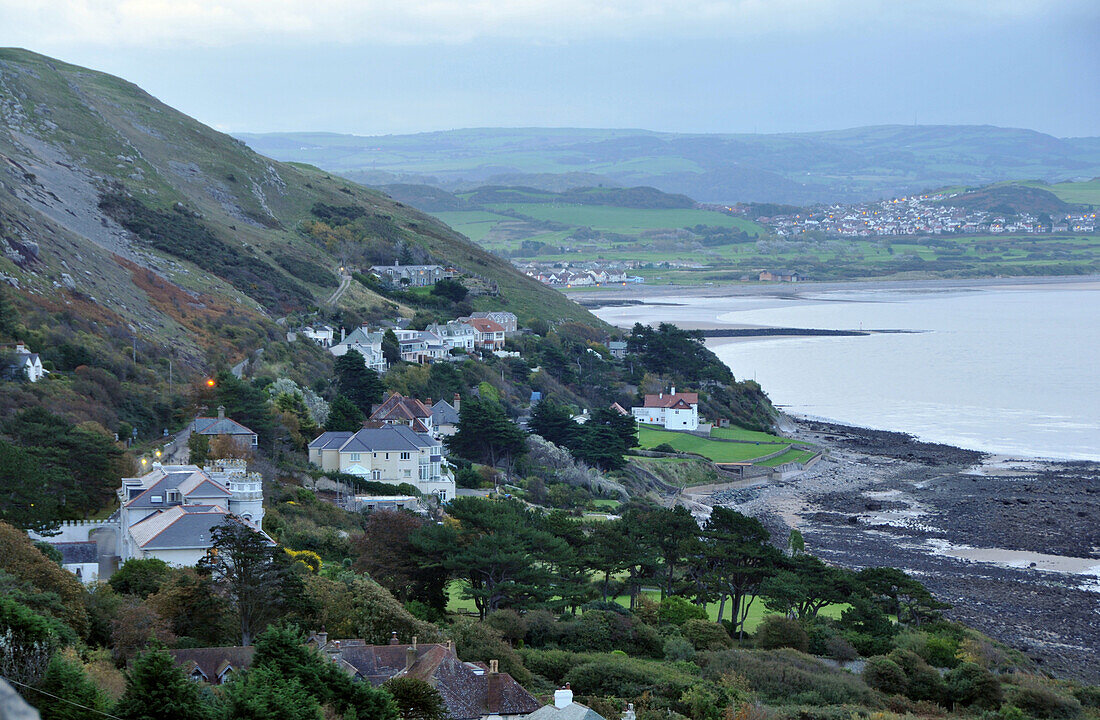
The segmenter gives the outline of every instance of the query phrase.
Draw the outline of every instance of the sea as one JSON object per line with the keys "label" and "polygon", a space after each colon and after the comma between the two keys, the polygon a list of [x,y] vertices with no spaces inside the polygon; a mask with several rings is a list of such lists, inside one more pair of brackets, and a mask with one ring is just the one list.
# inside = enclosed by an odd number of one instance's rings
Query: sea
{"label": "sea", "polygon": [[1100,461],[1100,282],[1089,281],[962,287],[876,285],[819,290],[808,284],[793,295],[736,295],[728,297],[660,297],[651,304],[600,308],[594,312],[608,323],[628,327],[635,322],[673,322],[695,327],[753,326],[875,331],[866,336],[833,336],[709,339],[708,346],[742,379],[755,379],[778,407],[791,414],[878,429],[907,432],[921,439],[1012,457]]}

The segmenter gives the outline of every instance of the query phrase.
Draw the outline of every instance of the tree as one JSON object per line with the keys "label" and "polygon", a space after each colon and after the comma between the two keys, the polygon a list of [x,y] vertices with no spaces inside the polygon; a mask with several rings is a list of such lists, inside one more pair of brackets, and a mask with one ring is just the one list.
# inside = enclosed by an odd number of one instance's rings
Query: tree
{"label": "tree", "polygon": [[357,537],[354,542],[358,553],[354,566],[357,571],[366,573],[403,603],[418,600],[441,611],[445,608],[445,589],[447,578],[433,567],[430,558],[423,557],[412,541],[413,534],[426,524],[425,520],[407,511],[376,510],[367,517],[363,534]]}
{"label": "tree", "polygon": [[571,412],[564,406],[549,398],[544,398],[535,405],[528,427],[530,431],[559,446],[572,449],[576,444],[581,432],[581,426],[573,421]]}
{"label": "tree", "polygon": [[391,365],[397,365],[401,360],[400,342],[392,329],[387,329],[384,334],[381,345],[381,349],[386,362]]}
{"label": "tree", "polygon": [[430,291],[432,295],[445,298],[455,303],[460,302],[466,298],[467,293],[467,289],[460,281],[449,279],[443,279],[436,282]]}
{"label": "tree", "polygon": [[762,583],[771,574],[778,563],[779,552],[768,543],[769,533],[759,521],[727,508],[715,508],[703,529],[702,538],[705,550],[712,559],[715,582],[721,596],[719,611],[719,621],[723,613],[726,597],[730,597],[733,627],[743,637],[745,619]]}
{"label": "tree", "polygon": [[0,674],[26,684],[35,683],[47,668],[51,656],[55,649],[67,640],[75,640],[71,632],[55,619],[35,612],[25,605],[6,595],[0,593],[0,665]]}
{"label": "tree", "polygon": [[236,677],[225,689],[226,705],[226,716],[235,720],[321,720],[323,715],[320,703],[302,684],[298,678],[285,676],[277,669],[267,666],[258,666],[250,669]]}
{"label": "tree", "polygon": [[210,703],[204,697],[198,685],[186,677],[164,648],[154,648],[138,656],[126,676],[126,688],[113,713],[126,720],[210,720],[214,714]]}
{"label": "tree", "polygon": [[326,431],[342,431],[355,432],[362,428],[364,419],[363,414],[353,402],[343,395],[338,395],[331,404],[328,418],[325,424]]}
{"label": "tree", "polygon": [[209,457],[210,441],[208,436],[198,433],[193,432],[188,436],[189,462],[200,467],[204,465]]}
{"label": "tree", "polygon": [[625,465],[624,453],[626,449],[621,437],[613,428],[590,421],[583,426],[580,442],[571,450],[576,458],[590,465],[606,470],[618,470]]}
{"label": "tree", "polygon": [[223,434],[214,437],[209,443],[209,448],[208,455],[210,459],[251,459],[253,455],[251,449],[232,436]]}
{"label": "tree", "polygon": [[143,599],[160,589],[161,585],[166,581],[172,572],[166,562],[157,558],[132,558],[124,563],[108,580],[108,584],[117,592],[136,596]]}
{"label": "tree", "polygon": [[36,611],[42,611],[60,621],[61,627],[67,626],[69,635],[75,634],[82,637],[87,633],[88,621],[85,605],[86,590],[80,581],[72,574],[45,556],[30,540],[25,533],[0,521],[0,569],[33,587],[35,591],[44,594],[55,594],[55,602],[48,608],[44,606]]}
{"label": "tree", "polygon": [[383,683],[382,687],[392,695],[397,706],[399,714],[403,720],[446,720],[449,716],[447,709],[438,691],[430,684],[420,679],[409,677],[395,677]]}
{"label": "tree", "polygon": [[804,621],[815,618],[823,607],[830,604],[845,602],[854,590],[852,572],[827,565],[815,557],[805,554],[798,554],[788,560],[785,567],[778,570],[763,583],[760,590],[767,608],[781,613],[796,612],[799,618]]}
{"label": "tree", "polygon": [[685,507],[678,505],[669,509],[652,506],[646,509],[642,526],[649,536],[651,544],[662,562],[662,574],[661,589],[662,599],[672,594],[676,569],[686,563],[688,557],[695,554],[693,545],[697,540],[700,530],[699,525]]}
{"label": "tree", "polygon": [[365,414],[369,414],[374,403],[381,402],[384,388],[377,372],[372,369],[367,368],[364,357],[357,350],[350,350],[345,354],[335,359],[333,367],[335,375],[337,392],[347,398]]}
{"label": "tree", "polygon": [[68,474],[58,468],[43,467],[40,462],[23,448],[0,439],[0,465],[3,469],[4,479],[3,486],[0,490],[0,520],[24,530],[48,534],[56,530],[60,523],[56,491],[68,483]]}
{"label": "tree", "polygon": [[932,621],[939,617],[939,610],[950,608],[949,604],[938,602],[922,584],[899,569],[891,568],[866,568],[858,573],[857,580],[886,613],[895,615],[901,624],[912,625],[918,628],[925,622]]}
{"label": "tree", "polygon": [[123,665],[153,642],[170,644],[177,640],[169,628],[169,623],[152,608],[137,600],[130,598],[120,606],[118,614],[111,624],[111,639],[116,659]]}
{"label": "tree", "polygon": [[226,415],[248,427],[257,434],[259,443],[264,447],[270,447],[274,439],[275,429],[275,421],[268,394],[260,383],[250,383],[237,378],[227,370],[216,374],[211,407],[224,406],[226,410]]}
{"label": "tree", "polygon": [[197,565],[200,570],[210,572],[215,585],[229,600],[237,611],[242,645],[250,645],[253,636],[287,607],[289,596],[300,590],[300,581],[293,571],[290,559],[264,536],[255,531],[233,516],[228,516],[224,522],[211,530],[212,552],[201,559]]}
{"label": "tree", "polygon": [[544,559],[561,553],[564,545],[561,540],[539,528],[536,519],[528,509],[516,500],[496,502],[476,497],[459,497],[449,504],[448,513],[456,522],[442,525],[427,525],[415,534],[412,542],[426,554],[438,556],[447,574],[465,579],[467,583],[466,594],[473,600],[481,618],[502,607],[525,609],[545,602],[553,591],[553,580]]}
{"label": "tree", "polygon": [[520,428],[506,417],[500,405],[490,400],[472,398],[462,403],[457,431],[445,441],[452,452],[473,461],[486,463],[494,467],[501,463],[508,463],[526,452],[526,436]]}
{"label": "tree", "polygon": [[89,678],[78,658],[56,653],[51,659],[46,671],[37,687],[42,693],[31,696],[43,720],[84,720],[90,716],[89,710],[102,712],[107,709],[107,699]]}
{"label": "tree", "polygon": [[146,602],[164,618],[170,622],[172,632],[179,638],[189,638],[202,646],[215,646],[232,644],[237,633],[238,621],[234,609],[225,597],[217,593],[210,573],[200,573],[192,567],[175,570],[156,593],[148,596]]}

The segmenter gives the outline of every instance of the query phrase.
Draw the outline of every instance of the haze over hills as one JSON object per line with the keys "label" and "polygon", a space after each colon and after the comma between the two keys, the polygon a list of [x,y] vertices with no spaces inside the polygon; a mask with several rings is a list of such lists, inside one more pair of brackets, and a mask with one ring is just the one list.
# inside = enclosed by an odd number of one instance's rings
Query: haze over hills
{"label": "haze over hills", "polygon": [[236,134],[258,151],[283,160],[307,162],[367,184],[426,183],[453,190],[488,184],[526,185],[550,190],[597,185],[649,185],[667,192],[684,194],[702,202],[771,202],[803,205],[821,202],[849,202],[890,197],[951,185],[979,185],[1026,178],[1051,182],[1100,176],[1100,138],[1058,138],[1030,130],[981,126],[906,126],[894,125],[810,133],[779,134],[698,135],[629,130],[546,128],[484,128],[373,137],[320,133]]}
{"label": "haze over hills", "polygon": [[[31,304],[69,311],[112,327],[130,328],[145,339],[174,344],[181,357],[201,366],[214,336],[213,311],[231,309],[261,326],[284,314],[320,304],[338,287],[337,266],[392,262],[399,257],[452,265],[499,285],[500,298],[478,298],[487,305],[508,303],[518,314],[534,306],[549,317],[592,317],[554,292],[520,275],[507,263],[481,250],[441,223],[386,196],[310,167],[276,162],[160,102],[129,82],[20,49],[0,49],[0,187],[0,272]],[[303,231],[303,223],[316,222],[319,203],[358,218],[367,236],[325,238]],[[361,312],[393,312],[398,307],[354,282],[340,299],[340,307]],[[249,350],[223,343],[230,356]]]}

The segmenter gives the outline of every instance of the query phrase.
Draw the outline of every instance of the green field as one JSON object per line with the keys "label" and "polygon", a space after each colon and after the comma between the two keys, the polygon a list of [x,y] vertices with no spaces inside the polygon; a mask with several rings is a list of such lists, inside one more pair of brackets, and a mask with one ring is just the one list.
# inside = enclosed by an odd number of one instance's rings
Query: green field
{"label": "green field", "polygon": [[732,425],[728,427],[723,428],[717,427],[712,428],[711,437],[728,440],[736,440],[752,442],[779,442],[785,444],[802,444],[809,445],[808,442],[789,439],[763,432],[750,430]]}
{"label": "green field", "polygon": [[676,432],[657,429],[651,426],[641,425],[639,429],[639,441],[643,448],[650,449],[664,443],[669,444],[678,451],[698,454],[719,463],[745,462],[777,451],[790,444],[789,440],[777,438],[770,442],[748,443],[723,442],[680,432]]}
{"label": "green field", "polygon": [[811,459],[816,453],[812,451],[801,450],[793,448],[782,454],[772,459],[760,462],[759,464],[764,466],[773,467],[787,463],[794,462],[805,462]]}
{"label": "green field", "polygon": [[[464,583],[456,581],[447,586],[448,600],[447,611],[452,613],[469,614],[477,614],[473,601],[463,596]],[[745,625],[746,632],[753,632],[767,614],[772,614],[765,608],[762,600],[756,599],[751,603]],[[844,604],[826,606],[820,613],[822,616],[837,619],[849,606]],[[705,606],[709,617],[713,621],[717,621],[718,603],[710,603]],[[658,603],[660,599],[660,592],[653,590],[643,590],[641,595]],[[629,607],[629,595],[620,595],[613,600],[624,607]],[[730,608],[727,603],[725,619],[730,619]]]}
{"label": "green field", "polygon": [[563,205],[540,203],[496,205],[492,209],[513,211],[534,219],[561,223],[577,227],[590,227],[594,229],[625,234],[634,234],[646,230],[683,228],[704,225],[740,229],[752,234],[763,232],[763,227],[753,222],[714,211],[695,209],[641,209],[596,205]]}

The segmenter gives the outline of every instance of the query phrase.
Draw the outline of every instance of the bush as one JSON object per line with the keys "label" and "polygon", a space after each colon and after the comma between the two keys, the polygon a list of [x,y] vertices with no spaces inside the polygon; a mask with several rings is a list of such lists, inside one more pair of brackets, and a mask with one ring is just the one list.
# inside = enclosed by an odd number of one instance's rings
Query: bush
{"label": "bush", "polygon": [[678,596],[670,596],[662,600],[657,610],[657,617],[661,623],[674,625],[679,627],[689,620],[708,620],[706,609]]}
{"label": "bush", "polygon": [[765,649],[790,648],[803,652],[807,652],[809,648],[809,636],[798,621],[781,615],[767,615],[756,632],[756,642],[758,646]]}
{"label": "bush", "polygon": [[1000,706],[1003,698],[1003,691],[1000,683],[994,675],[983,667],[974,663],[962,663],[945,675],[949,700],[956,706],[972,706],[992,710]]}
{"label": "bush", "polygon": [[838,662],[845,663],[854,660],[858,655],[854,647],[846,640],[842,637],[838,636],[833,636],[826,641],[825,646],[825,655]]}
{"label": "bush", "polygon": [[771,704],[794,705],[837,705],[848,704],[874,706],[879,702],[876,696],[859,678],[846,671],[830,667],[818,659],[791,649],[769,650],[731,650],[703,653],[696,656],[695,661],[702,669],[704,678],[718,681],[733,674],[741,677],[750,689],[757,693],[761,701]]}
{"label": "bush", "polygon": [[1082,705],[1075,697],[1064,695],[1049,687],[1036,684],[1028,684],[1017,687],[1010,692],[1007,699],[1010,704],[1020,709],[1033,718],[1048,719],[1070,719],[1079,717],[1082,713]]}
{"label": "bush", "polygon": [[1100,686],[1086,686],[1075,689],[1073,692],[1074,697],[1081,703],[1083,707],[1094,709],[1100,708]]}
{"label": "bush", "polygon": [[907,678],[902,668],[892,660],[884,656],[875,656],[867,660],[862,676],[868,686],[887,695],[904,694],[907,688]]}
{"label": "bush", "polygon": [[675,454],[679,452],[673,446],[666,442],[667,443],[662,443],[652,448],[652,450],[657,452]]}
{"label": "bush", "polygon": [[680,635],[674,635],[666,640],[664,644],[664,655],[666,660],[671,662],[682,661],[690,661],[695,655],[695,650],[690,641]]}
{"label": "bush", "polygon": [[714,651],[733,647],[734,643],[726,629],[720,625],[706,620],[688,620],[681,628],[681,632],[691,643],[697,651]]}
{"label": "bush", "polygon": [[693,684],[694,678],[676,665],[607,654],[600,656],[573,668],[565,677],[575,692],[587,695],[610,696],[624,699],[637,697],[647,692],[674,702]]}
{"label": "bush", "polygon": [[946,691],[946,686],[941,675],[918,655],[910,650],[895,649],[887,657],[901,667],[906,677],[906,696],[915,701],[927,701],[937,703],[943,702]]}
{"label": "bush", "polygon": [[596,656],[592,654],[577,653],[561,650],[542,650],[524,649],[519,652],[528,670],[547,679],[559,687],[564,684],[566,675],[575,667],[591,660]]}

